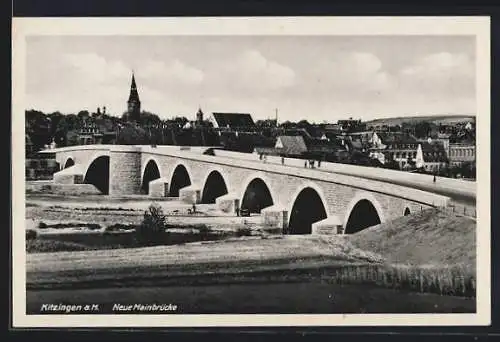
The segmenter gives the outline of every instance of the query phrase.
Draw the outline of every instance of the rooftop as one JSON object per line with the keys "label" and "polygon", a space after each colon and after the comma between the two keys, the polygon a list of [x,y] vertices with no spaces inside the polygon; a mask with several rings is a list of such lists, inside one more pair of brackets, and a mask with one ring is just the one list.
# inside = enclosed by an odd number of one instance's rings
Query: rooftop
{"label": "rooftop", "polygon": [[241,127],[252,128],[256,126],[252,118],[251,114],[245,113],[227,113],[215,112],[211,114],[219,127],[223,127],[236,128]]}

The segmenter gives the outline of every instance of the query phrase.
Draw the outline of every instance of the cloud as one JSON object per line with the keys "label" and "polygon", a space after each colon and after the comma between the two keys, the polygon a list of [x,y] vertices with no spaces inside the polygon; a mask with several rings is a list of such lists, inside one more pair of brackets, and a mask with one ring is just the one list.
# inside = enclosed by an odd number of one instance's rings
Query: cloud
{"label": "cloud", "polygon": [[400,78],[403,85],[415,91],[420,91],[426,93],[456,96],[457,95],[463,95],[474,96],[475,88],[475,60],[470,56],[463,53],[457,53],[441,52],[424,56],[418,59],[412,64],[404,68],[400,72]]}
{"label": "cloud", "polygon": [[121,61],[117,60],[106,60],[105,58],[94,53],[84,53],[80,54],[71,53],[62,55],[62,61],[73,69],[74,72],[78,74],[75,81],[96,84],[110,82],[114,82],[121,79],[121,80],[129,78],[130,76],[131,69]]}
{"label": "cloud", "polygon": [[226,83],[232,87],[241,87],[245,89],[249,89],[258,91],[277,90],[290,87],[295,84],[295,72],[289,67],[268,59],[258,50],[251,49],[243,52],[232,61],[226,61],[221,67],[222,75],[218,75],[220,79],[225,79]]}
{"label": "cloud", "polygon": [[447,52],[442,52],[438,53],[432,54],[423,57],[416,61],[416,63],[407,67],[402,70],[402,74],[414,76],[436,77],[442,77],[443,75],[454,74],[465,76],[473,75],[474,69],[474,65],[472,59],[466,54],[460,53],[454,54]]}
{"label": "cloud", "polygon": [[382,61],[375,54],[366,52],[341,52],[331,57],[323,58],[315,65],[311,71],[311,75],[315,78],[318,86],[331,92],[353,94],[351,93],[365,94],[369,92],[379,92],[389,90],[394,84],[394,80],[392,76],[383,69]]}
{"label": "cloud", "polygon": [[204,78],[204,73],[200,70],[194,67],[188,65],[176,59],[168,64],[161,61],[151,60],[147,61],[141,66],[139,71],[142,78],[157,80],[164,82],[171,82],[177,84],[193,85],[197,85],[203,82]]}

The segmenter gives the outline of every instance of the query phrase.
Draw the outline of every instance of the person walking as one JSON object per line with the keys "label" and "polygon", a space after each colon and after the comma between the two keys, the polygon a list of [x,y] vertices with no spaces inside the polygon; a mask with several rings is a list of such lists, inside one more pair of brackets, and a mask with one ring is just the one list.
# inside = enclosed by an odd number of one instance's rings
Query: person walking
{"label": "person walking", "polygon": [[235,210],[236,212],[236,214],[239,218],[240,214],[240,209],[238,205]]}
{"label": "person walking", "polygon": [[433,183],[436,183],[436,176],[434,173],[433,179]]}

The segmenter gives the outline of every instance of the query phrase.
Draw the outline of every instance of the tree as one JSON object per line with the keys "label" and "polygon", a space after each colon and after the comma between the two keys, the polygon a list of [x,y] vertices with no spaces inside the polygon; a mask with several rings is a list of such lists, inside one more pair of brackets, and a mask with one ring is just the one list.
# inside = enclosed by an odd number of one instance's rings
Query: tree
{"label": "tree", "polygon": [[417,138],[426,138],[430,136],[431,130],[431,126],[429,122],[425,121],[420,121],[415,124],[415,134]]}
{"label": "tree", "polygon": [[118,135],[117,140],[117,144],[130,145],[143,145],[149,143],[149,139],[148,135],[145,130],[140,127],[137,127],[132,125],[128,125],[122,129]]}
{"label": "tree", "polygon": [[87,119],[90,117],[90,114],[88,110],[83,110],[79,112],[78,113],[77,115],[80,120]]}
{"label": "tree", "polygon": [[299,128],[301,128],[308,129],[311,125],[306,119],[300,121],[295,125]]}
{"label": "tree", "polygon": [[136,237],[139,242],[146,244],[151,244],[156,242],[160,242],[166,233],[166,218],[161,207],[159,205],[152,203],[149,207],[147,211],[145,211],[142,223],[136,228]]}

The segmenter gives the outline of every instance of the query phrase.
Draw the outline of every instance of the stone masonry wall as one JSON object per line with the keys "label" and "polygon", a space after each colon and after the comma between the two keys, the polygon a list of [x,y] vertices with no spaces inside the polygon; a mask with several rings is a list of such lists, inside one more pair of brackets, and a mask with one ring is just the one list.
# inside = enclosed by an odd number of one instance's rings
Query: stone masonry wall
{"label": "stone masonry wall", "polygon": [[[417,201],[378,192],[373,186],[373,181],[366,179],[357,179],[357,187],[335,183],[335,176],[325,174],[325,178],[330,177],[328,181],[316,179],[308,171],[303,168],[292,169],[288,168],[287,172],[280,172],[281,165],[272,165],[264,163],[254,162],[248,165],[239,166],[238,163],[250,162],[245,160],[230,162],[226,159],[214,156],[198,156],[182,151],[177,147],[164,147],[145,151],[140,147],[115,145],[108,148],[110,159],[110,195],[139,194],[144,170],[148,161],[152,159],[157,163],[161,176],[169,187],[174,170],[177,165],[184,165],[189,173],[192,189],[203,191],[204,183],[208,175],[214,170],[219,171],[226,182],[228,193],[241,201],[245,190],[251,180],[258,177],[266,183],[271,193],[274,205],[278,205],[289,213],[298,194],[304,187],[311,187],[317,191],[324,202],[329,216],[336,215],[345,225],[350,210],[357,201],[365,198],[371,201],[380,212],[381,219],[386,221],[402,216],[407,207],[412,213],[430,207],[430,204],[422,204]],[[71,157],[78,164],[87,167],[99,153],[105,153],[106,146],[100,146],[94,149],[89,147],[84,148],[57,152],[56,159],[63,167],[67,158]],[[384,183],[379,191],[391,192],[392,184]],[[368,189],[371,185],[371,190],[367,190],[362,187],[365,182]]]}
{"label": "stone masonry wall", "polygon": [[114,149],[110,151],[110,171],[109,194],[112,195],[122,195],[139,194],[141,186],[141,154],[139,149],[135,150],[125,149]]}

